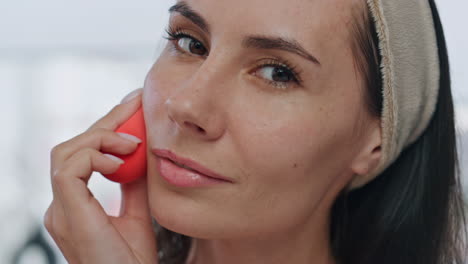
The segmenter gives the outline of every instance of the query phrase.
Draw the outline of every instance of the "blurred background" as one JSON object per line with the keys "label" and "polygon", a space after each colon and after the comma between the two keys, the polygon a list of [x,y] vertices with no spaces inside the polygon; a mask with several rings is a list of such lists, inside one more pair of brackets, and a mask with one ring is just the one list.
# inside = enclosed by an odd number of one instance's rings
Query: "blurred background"
{"label": "blurred background", "polygon": [[[165,0],[154,1],[146,0],[135,1],[109,0],[92,1],[88,0],[73,1],[53,0],[34,1],[30,0],[18,0],[12,1],[0,0],[0,121],[2,125],[0,132],[0,164],[3,170],[0,188],[0,263],[16,263],[39,264],[66,263],[42,224],[44,214],[52,199],[49,171],[49,155],[52,147],[81,133],[118,103],[129,92],[143,85],[144,78],[163,46],[162,36],[168,17],[167,9],[173,1]],[[461,0],[438,0],[439,9],[445,28],[451,61],[454,97],[456,102],[457,125],[461,146],[460,159],[465,180],[468,176],[468,74],[464,73],[464,65],[468,59],[468,34],[464,34],[468,20],[464,12],[468,9],[468,2]],[[119,186],[96,174],[91,178],[90,188],[109,214],[117,215],[120,199]],[[468,181],[464,180],[464,187],[468,190]]]}

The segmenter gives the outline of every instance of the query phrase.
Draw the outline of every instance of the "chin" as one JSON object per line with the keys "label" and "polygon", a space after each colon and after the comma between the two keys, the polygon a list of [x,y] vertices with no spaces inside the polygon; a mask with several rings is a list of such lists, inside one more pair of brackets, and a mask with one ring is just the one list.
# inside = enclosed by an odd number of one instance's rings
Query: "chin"
{"label": "chin", "polygon": [[[182,201],[184,197],[162,197],[163,195],[159,192],[157,199],[152,198],[150,205],[151,214],[159,225],[169,230],[186,236],[203,239],[219,239],[226,235],[226,226],[218,223],[224,223],[214,220],[218,217],[212,217],[206,213],[208,209],[203,209],[198,206],[193,206],[193,204],[188,201]],[[171,196],[175,196],[178,194],[174,194]]]}
{"label": "chin", "polygon": [[149,187],[149,202],[151,214],[160,226],[177,233],[191,237],[203,239],[221,239],[224,233],[229,230],[225,230],[226,225],[223,225],[224,221],[219,217],[223,218],[227,216],[213,215],[209,213],[217,211],[212,208],[206,208],[210,205],[192,199],[183,193],[163,188],[160,184],[156,184]]}

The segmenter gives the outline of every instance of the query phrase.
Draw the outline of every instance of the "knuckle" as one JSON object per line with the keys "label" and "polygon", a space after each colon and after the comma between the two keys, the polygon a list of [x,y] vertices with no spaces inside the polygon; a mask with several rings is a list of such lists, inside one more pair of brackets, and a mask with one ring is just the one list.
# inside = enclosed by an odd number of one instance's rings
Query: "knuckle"
{"label": "knuckle", "polygon": [[53,233],[52,216],[52,204],[48,209],[44,215],[43,219],[43,223],[46,229],[49,233]]}
{"label": "knuckle", "polygon": [[103,118],[106,119],[110,117],[116,113],[114,112],[118,112],[121,111],[122,107],[122,105],[120,104],[116,104],[118,105],[114,105],[111,109]]}
{"label": "knuckle", "polygon": [[96,128],[92,128],[89,132],[90,136],[95,137],[97,137],[103,134],[104,132],[105,134],[106,129],[102,127],[94,127]]}
{"label": "knuckle", "polygon": [[86,132],[87,133],[93,133],[100,130],[101,128],[102,130],[102,123],[105,118],[106,117],[103,117],[98,120],[90,127],[88,129]]}
{"label": "knuckle", "polygon": [[62,243],[66,240],[68,236],[68,232],[66,226],[66,222],[63,222],[64,219],[59,218],[57,219],[52,213],[53,209],[54,209],[52,204],[51,206],[44,216],[44,225],[46,229],[52,237],[56,242],[57,243]]}
{"label": "knuckle", "polygon": [[62,187],[66,184],[67,178],[62,169],[58,169],[54,171],[52,178],[52,183],[56,186],[60,188],[64,188]]}
{"label": "knuckle", "polygon": [[114,106],[112,110],[110,112],[108,116],[106,116],[109,120],[108,119],[109,125],[113,126],[117,126],[118,125],[118,121],[115,119],[116,115],[118,115],[119,112],[123,112],[125,109],[125,105],[119,104],[115,106]]}
{"label": "knuckle", "polygon": [[87,157],[88,159],[92,157],[94,154],[96,150],[92,148],[86,147],[88,148],[83,148],[81,149],[75,154],[76,156],[81,158],[82,157]]}
{"label": "knuckle", "polygon": [[76,162],[80,162],[82,165],[90,163],[91,165],[95,158],[96,154],[98,151],[98,150],[92,148],[86,147],[88,148],[83,148],[78,151],[78,152],[74,154],[74,159]]}
{"label": "knuckle", "polygon": [[56,178],[57,173],[58,175],[59,169],[55,168],[56,169],[53,169],[51,176],[53,180],[55,176]]}
{"label": "knuckle", "polygon": [[100,127],[102,128],[98,128],[93,132],[93,140],[99,141],[101,143],[103,142],[104,138],[107,138],[111,136],[114,132],[109,129]]}
{"label": "knuckle", "polygon": [[74,173],[73,167],[77,167],[72,163],[78,163],[83,164],[83,161],[87,161],[92,162],[93,159],[99,151],[89,147],[80,149],[76,152],[67,160],[65,164],[57,168],[53,169],[51,177],[53,184],[59,187],[64,187],[67,182],[68,182],[70,177],[69,173]]}
{"label": "knuckle", "polygon": [[117,111],[118,111],[123,108],[124,108],[124,105],[122,104],[116,104],[118,105],[114,105],[111,111],[110,111],[111,113]]}
{"label": "knuckle", "polygon": [[51,158],[54,158],[60,156],[62,148],[63,148],[64,143],[61,143],[57,145],[52,148],[50,152]]}

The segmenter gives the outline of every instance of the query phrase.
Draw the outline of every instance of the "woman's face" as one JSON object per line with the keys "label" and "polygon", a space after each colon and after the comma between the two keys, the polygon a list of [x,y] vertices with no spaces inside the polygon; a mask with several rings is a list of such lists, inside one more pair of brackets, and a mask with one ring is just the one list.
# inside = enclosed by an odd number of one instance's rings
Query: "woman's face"
{"label": "woman's face", "polygon": [[151,212],[160,224],[167,228],[190,236],[202,238],[243,238],[288,231],[312,223],[320,208],[328,208],[337,194],[359,169],[370,139],[369,124],[378,124],[367,112],[363,97],[364,90],[352,56],[350,32],[352,9],[359,1],[259,0],[189,0],[178,2],[171,12],[169,27],[174,40],[170,40],[159,58],[150,71],[145,82],[143,101],[149,148],[168,149],[180,156],[192,159],[211,170],[230,178],[234,182],[202,187],[178,187],[170,184],[160,177],[156,166],[157,156],[148,155],[148,178]]}

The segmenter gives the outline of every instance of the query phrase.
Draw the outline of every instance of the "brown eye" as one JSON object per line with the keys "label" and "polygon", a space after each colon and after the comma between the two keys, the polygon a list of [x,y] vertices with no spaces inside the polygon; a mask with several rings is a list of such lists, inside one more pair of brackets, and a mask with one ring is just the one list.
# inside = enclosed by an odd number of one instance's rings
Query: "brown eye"
{"label": "brown eye", "polygon": [[257,66],[253,74],[258,77],[259,77],[276,88],[285,89],[292,85],[296,85],[301,86],[302,82],[300,78],[300,74],[297,69],[297,67],[292,66],[291,63],[285,62],[280,62],[276,60],[269,60],[269,61],[261,63],[261,65]]}
{"label": "brown eye", "polygon": [[259,75],[260,75],[265,79],[276,82],[288,82],[295,81],[294,73],[293,73],[289,70],[283,67],[274,66],[268,65],[266,65],[259,70]]}
{"label": "brown eye", "polygon": [[286,69],[282,68],[274,68],[272,76],[273,76],[273,80],[279,82],[289,82],[295,79],[292,73]]}
{"label": "brown eye", "polygon": [[187,52],[197,55],[201,56],[205,56],[207,52],[206,48],[204,47],[202,43],[192,38],[188,37],[182,37],[177,41],[177,45],[182,49]]}

